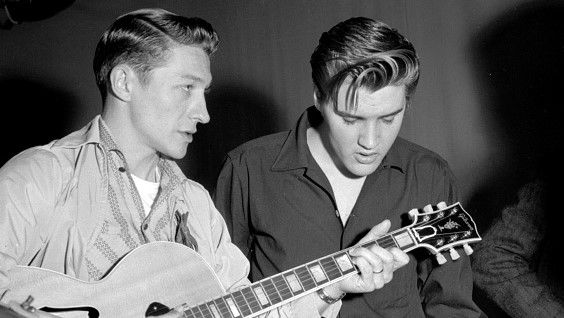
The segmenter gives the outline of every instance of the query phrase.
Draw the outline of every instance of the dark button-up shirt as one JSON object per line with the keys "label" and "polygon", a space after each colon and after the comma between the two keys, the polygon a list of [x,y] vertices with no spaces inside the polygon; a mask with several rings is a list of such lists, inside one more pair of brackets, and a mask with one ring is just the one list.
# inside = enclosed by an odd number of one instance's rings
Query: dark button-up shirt
{"label": "dark button-up shirt", "polygon": [[[373,226],[388,218],[394,229],[411,224],[406,215],[409,210],[444,201],[449,204],[457,200],[454,178],[446,162],[435,153],[400,138],[397,139],[377,170],[367,177],[354,207],[345,226],[341,222],[330,183],[312,156],[307,145],[306,131],[314,117],[320,114],[312,107],[302,115],[295,129],[259,138],[244,144],[229,153],[219,177],[214,198],[218,208],[223,214],[235,244],[239,246],[251,261],[250,279],[254,281],[297,266],[353,245]],[[348,295],[343,301],[340,317],[478,317],[480,312],[472,300],[472,277],[469,259],[464,254],[459,260],[451,262],[439,267],[428,252],[417,250],[410,254],[410,263],[395,272],[393,280],[381,289],[370,293]]]}

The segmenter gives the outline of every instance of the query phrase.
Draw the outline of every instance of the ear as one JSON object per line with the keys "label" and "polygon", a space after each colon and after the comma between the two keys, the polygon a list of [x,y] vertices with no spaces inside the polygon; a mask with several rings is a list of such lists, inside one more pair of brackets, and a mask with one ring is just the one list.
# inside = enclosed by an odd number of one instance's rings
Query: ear
{"label": "ear", "polygon": [[120,64],[116,66],[111,70],[110,75],[110,92],[115,96],[123,101],[130,101],[132,96],[132,89],[137,78],[135,73],[129,66]]}
{"label": "ear", "polygon": [[320,103],[318,98],[319,94],[319,93],[318,89],[314,86],[313,90],[313,94],[314,106],[318,109],[316,110],[320,111]]}

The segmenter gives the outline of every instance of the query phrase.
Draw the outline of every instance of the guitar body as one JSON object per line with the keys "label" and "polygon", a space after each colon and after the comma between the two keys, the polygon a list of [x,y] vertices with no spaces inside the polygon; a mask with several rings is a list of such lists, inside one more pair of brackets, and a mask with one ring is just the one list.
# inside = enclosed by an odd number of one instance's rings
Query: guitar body
{"label": "guitar body", "polygon": [[[70,308],[85,307],[94,308],[101,317],[144,317],[147,309],[151,303],[158,302],[172,308],[182,304],[194,305],[223,295],[225,291],[212,269],[198,253],[183,245],[171,242],[152,242],[141,246],[126,255],[103,279],[93,282],[85,282],[63,274],[41,268],[18,266],[10,272],[11,281],[18,283],[10,286],[2,301],[14,300],[21,303],[30,295],[34,296],[33,307],[40,309],[44,307],[55,308]],[[85,311],[73,311],[77,316],[84,317]],[[65,317],[69,317],[69,313],[65,313]]]}

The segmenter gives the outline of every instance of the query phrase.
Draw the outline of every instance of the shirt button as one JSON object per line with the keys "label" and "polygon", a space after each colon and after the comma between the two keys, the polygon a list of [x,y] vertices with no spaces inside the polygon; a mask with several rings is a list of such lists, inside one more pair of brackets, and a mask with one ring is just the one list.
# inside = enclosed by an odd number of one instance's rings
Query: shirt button
{"label": "shirt button", "polygon": [[148,225],[146,222],[143,226],[143,230],[147,230],[148,229]]}

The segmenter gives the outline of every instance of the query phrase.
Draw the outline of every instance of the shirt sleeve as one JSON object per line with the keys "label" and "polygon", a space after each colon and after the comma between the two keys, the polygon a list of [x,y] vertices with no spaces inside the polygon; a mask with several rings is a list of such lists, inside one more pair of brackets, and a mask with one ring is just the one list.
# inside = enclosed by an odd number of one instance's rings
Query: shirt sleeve
{"label": "shirt sleeve", "polygon": [[[46,152],[39,150],[30,149],[8,161],[0,170],[0,252],[16,260],[18,264],[27,265],[41,248],[46,237],[48,229],[47,225],[54,209],[56,191],[61,183],[60,173],[56,172],[61,170],[56,159]],[[5,286],[0,286],[0,295],[2,290]]]}
{"label": "shirt sleeve", "polygon": [[497,305],[510,315],[516,317],[559,317],[564,316],[564,307],[561,300],[539,279],[533,265],[538,251],[545,235],[547,226],[545,212],[540,201],[542,197],[542,191],[540,183],[526,185],[520,192],[518,204],[503,209],[501,216],[488,231],[473,257],[473,265],[475,269],[475,282]]}
{"label": "shirt sleeve", "polygon": [[[472,299],[473,279],[470,259],[461,248],[456,248],[460,258],[456,260],[452,260],[448,253],[443,253],[448,262],[440,266],[432,255],[418,264],[418,274],[420,282],[420,291],[423,307],[426,317],[480,317],[481,311]],[[439,166],[435,173],[433,189],[434,202],[438,202],[443,201],[447,204],[452,204],[458,202],[458,191],[454,175],[445,163]]]}
{"label": "shirt sleeve", "polygon": [[247,189],[248,180],[244,178],[245,174],[239,172],[235,162],[229,157],[227,157],[218,178],[213,196],[216,207],[222,214],[227,225],[229,233],[231,233],[233,243],[240,248],[244,255],[248,258],[250,257],[253,242],[250,233],[250,223],[248,209],[249,195]]}

